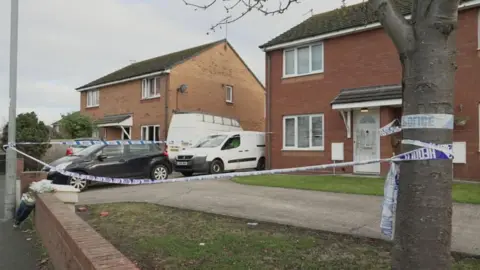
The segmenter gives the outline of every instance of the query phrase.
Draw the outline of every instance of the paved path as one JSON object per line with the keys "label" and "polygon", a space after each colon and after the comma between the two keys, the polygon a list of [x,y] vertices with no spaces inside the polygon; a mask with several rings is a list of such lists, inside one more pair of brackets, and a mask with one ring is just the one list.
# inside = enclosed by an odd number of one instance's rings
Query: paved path
{"label": "paved path", "polygon": [[[228,180],[214,180],[210,181],[185,182],[137,186],[105,188],[86,191],[80,195],[80,203],[95,203],[128,201],[157,203],[163,205],[196,210],[245,218],[260,221],[266,221],[334,232],[345,233],[376,238],[381,238],[379,226],[382,197],[331,193],[277,188],[248,186],[234,183]],[[454,204],[452,250],[480,255],[480,206],[464,204]]]}
{"label": "paved path", "polygon": [[38,251],[34,247],[33,240],[27,241],[28,236],[19,229],[12,229],[12,222],[0,222],[0,269],[11,270],[32,270],[37,269],[37,260],[39,257]]}
{"label": "paved path", "polygon": [[[0,269],[11,270],[32,270],[37,269],[37,262],[38,254],[32,242],[27,240],[28,235],[20,230],[22,229],[13,229],[13,224],[10,220],[5,222],[0,219]],[[0,175],[0,205],[3,209],[0,209],[3,218],[4,184],[4,175]]]}

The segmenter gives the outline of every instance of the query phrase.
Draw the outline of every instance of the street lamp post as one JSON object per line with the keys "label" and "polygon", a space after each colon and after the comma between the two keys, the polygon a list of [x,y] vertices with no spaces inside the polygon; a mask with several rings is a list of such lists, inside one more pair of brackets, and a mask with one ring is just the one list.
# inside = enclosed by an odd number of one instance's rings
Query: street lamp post
{"label": "street lamp post", "polygon": [[[8,142],[16,142],[16,106],[17,96],[16,98],[17,90],[17,68],[18,46],[18,24],[19,4],[19,0],[11,0],[11,21],[10,44],[10,66],[9,71],[10,75],[9,80],[9,95],[10,99],[9,108],[8,137]],[[13,217],[16,204],[15,205],[16,195],[16,187],[17,155],[15,151],[11,149],[8,149],[6,159],[6,177],[4,193],[5,192],[4,216],[2,220],[8,220]]]}

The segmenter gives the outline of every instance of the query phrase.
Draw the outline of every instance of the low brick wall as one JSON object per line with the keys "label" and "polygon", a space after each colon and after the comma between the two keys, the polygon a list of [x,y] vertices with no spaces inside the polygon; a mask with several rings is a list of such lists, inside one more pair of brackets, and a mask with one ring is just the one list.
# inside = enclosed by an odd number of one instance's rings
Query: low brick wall
{"label": "low brick wall", "polygon": [[117,270],[138,269],[139,268],[92,228],[70,208],[58,199],[52,194],[40,194],[37,198],[34,221],[36,230],[48,252],[51,262],[55,269],[67,269],[71,270],[82,269],[113,269]]}

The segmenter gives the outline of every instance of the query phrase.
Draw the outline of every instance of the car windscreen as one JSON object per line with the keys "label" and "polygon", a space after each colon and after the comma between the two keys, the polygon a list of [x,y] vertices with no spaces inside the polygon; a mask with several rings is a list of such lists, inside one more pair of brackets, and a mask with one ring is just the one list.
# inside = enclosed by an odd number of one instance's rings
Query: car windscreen
{"label": "car windscreen", "polygon": [[103,147],[103,145],[91,145],[93,146],[89,146],[74,154],[77,156],[87,156],[95,152]]}
{"label": "car windscreen", "polygon": [[226,135],[211,135],[204,139],[199,141],[193,148],[212,148],[220,146],[227,137]]}

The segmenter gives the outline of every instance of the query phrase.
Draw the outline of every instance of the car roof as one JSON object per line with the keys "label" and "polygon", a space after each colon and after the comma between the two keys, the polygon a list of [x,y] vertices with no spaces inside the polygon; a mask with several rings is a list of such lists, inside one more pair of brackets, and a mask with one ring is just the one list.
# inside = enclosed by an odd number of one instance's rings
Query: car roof
{"label": "car roof", "polygon": [[209,135],[232,135],[241,134],[239,135],[246,134],[262,134],[265,132],[253,131],[229,131],[227,132],[219,132],[211,134]]}
{"label": "car roof", "polygon": [[94,138],[76,138],[72,140],[76,141],[89,140],[99,141],[102,139]]}

